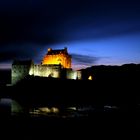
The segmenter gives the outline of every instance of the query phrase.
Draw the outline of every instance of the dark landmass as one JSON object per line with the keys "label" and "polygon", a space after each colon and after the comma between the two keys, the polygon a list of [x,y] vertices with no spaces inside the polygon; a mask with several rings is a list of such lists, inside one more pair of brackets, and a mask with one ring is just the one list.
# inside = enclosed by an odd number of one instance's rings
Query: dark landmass
{"label": "dark landmass", "polygon": [[113,80],[111,81],[122,80],[127,81],[128,79],[131,83],[132,81],[130,80],[135,80],[140,79],[140,64],[125,64],[121,66],[103,66],[105,65],[97,66],[93,66],[82,70],[83,74],[83,79],[87,79],[89,75],[92,75],[94,80],[100,81]]}
{"label": "dark landmass", "polygon": [[[61,79],[45,78],[33,77],[29,76],[22,80],[17,84],[13,86],[1,86],[1,90],[0,94],[1,98],[11,98],[15,100],[24,107],[25,112],[21,117],[13,116],[8,119],[4,119],[6,123],[8,121],[8,129],[10,132],[13,127],[15,131],[24,137],[22,139],[42,139],[47,137],[52,138],[65,139],[69,138],[73,139],[77,137],[79,139],[83,138],[88,139],[97,137],[100,138],[103,134],[105,138],[109,138],[112,134],[116,136],[128,135],[136,125],[136,123],[138,127],[140,123],[139,116],[140,104],[139,89],[140,69],[140,65],[130,64],[129,65],[117,66],[95,66],[82,70],[84,75],[82,80],[69,80]],[[91,112],[87,112],[88,117],[74,117],[70,118],[52,117],[46,117],[42,116],[38,117],[32,117],[27,115],[30,107],[40,107],[42,106],[54,106],[62,109],[66,108],[70,106],[87,107],[91,107],[95,110]],[[88,79],[89,75],[93,75],[93,80],[89,81]],[[12,138],[19,138],[13,133]],[[109,108],[114,106],[118,109]],[[137,118],[133,117],[137,113]],[[127,131],[125,134],[125,130]]]}
{"label": "dark landmass", "polygon": [[[35,77],[29,76],[22,80],[18,83],[16,85],[7,87],[3,86],[1,86],[1,91],[6,90],[0,94],[2,95],[0,96],[9,96],[20,99],[20,97],[24,103],[24,99],[28,100],[29,98],[29,104],[30,104],[32,100],[39,104],[47,101],[48,103],[53,104],[57,104],[61,106],[73,104],[86,104],[91,105],[89,104],[98,105],[111,104],[122,105],[127,106],[136,101],[139,102],[139,96],[135,101],[134,98],[135,96],[138,91],[138,82],[140,78],[140,64],[125,64],[127,65],[117,66],[95,66],[85,69],[82,70],[83,76],[83,80],[69,80],[61,79],[45,78]],[[93,80],[90,81],[86,79],[91,75],[93,76]],[[8,73],[7,78],[9,74],[9,71],[5,71]],[[28,104],[27,100],[26,104]],[[3,76],[4,78],[4,73]]]}

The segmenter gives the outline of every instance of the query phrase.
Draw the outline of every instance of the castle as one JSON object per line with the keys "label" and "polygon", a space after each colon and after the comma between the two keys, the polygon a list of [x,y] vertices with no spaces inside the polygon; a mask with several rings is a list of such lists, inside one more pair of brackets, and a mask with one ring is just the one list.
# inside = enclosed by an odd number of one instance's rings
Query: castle
{"label": "castle", "polygon": [[42,64],[33,64],[35,63],[31,60],[15,60],[12,65],[12,84],[15,84],[22,79],[29,75],[43,77],[63,78],[66,79],[81,79],[81,71],[72,70],[71,65],[71,55],[68,54],[67,48],[66,48],[59,50],[54,50],[50,48],[49,48],[47,53],[44,57],[41,63]]}

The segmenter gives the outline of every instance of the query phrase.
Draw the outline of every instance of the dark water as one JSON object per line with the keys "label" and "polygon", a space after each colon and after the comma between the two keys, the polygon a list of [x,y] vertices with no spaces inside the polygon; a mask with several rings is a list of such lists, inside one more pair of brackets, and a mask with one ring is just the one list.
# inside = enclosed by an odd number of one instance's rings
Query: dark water
{"label": "dark water", "polygon": [[0,126],[2,129],[1,134],[4,134],[4,137],[7,138],[10,136],[10,139],[26,139],[24,140],[31,139],[87,139],[98,139],[103,137],[104,139],[107,138],[122,138],[129,135],[132,131],[135,126],[135,119],[130,112],[95,112],[87,116],[73,117],[64,117],[66,118],[53,116],[54,117],[42,116],[23,115],[15,116],[17,115],[11,116],[7,116],[0,119],[1,124]]}

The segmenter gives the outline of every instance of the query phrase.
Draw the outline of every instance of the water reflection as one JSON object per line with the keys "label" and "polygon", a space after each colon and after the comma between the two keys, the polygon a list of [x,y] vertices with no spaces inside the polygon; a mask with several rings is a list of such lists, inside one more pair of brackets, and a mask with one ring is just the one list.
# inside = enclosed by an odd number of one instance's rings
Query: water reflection
{"label": "water reflection", "polygon": [[104,107],[98,108],[97,108],[93,106],[71,106],[63,108],[64,109],[57,107],[42,107],[34,108],[30,109],[29,115],[30,114],[32,116],[40,116],[53,117],[51,116],[56,117],[66,118],[87,117],[91,116],[95,113],[100,112],[107,112],[116,111],[120,108],[116,106],[106,105],[102,106]]}
{"label": "water reflection", "polygon": [[20,105],[15,101],[11,99],[7,98],[1,99],[0,100],[0,114],[9,115],[13,116],[16,115],[22,116],[27,115],[33,117],[54,117],[65,118],[88,117],[94,115],[98,112],[112,112],[121,110],[120,107],[119,107],[115,105],[108,105],[110,104],[103,105],[99,107],[90,105],[69,106],[65,107],[51,106],[39,106],[26,108],[26,109]]}

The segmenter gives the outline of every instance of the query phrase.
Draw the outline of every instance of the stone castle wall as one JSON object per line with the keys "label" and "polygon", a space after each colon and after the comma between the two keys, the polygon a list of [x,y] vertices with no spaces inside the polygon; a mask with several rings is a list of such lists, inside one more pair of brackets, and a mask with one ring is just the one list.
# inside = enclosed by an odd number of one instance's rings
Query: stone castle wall
{"label": "stone castle wall", "polygon": [[[63,78],[60,76],[64,75],[63,73],[64,71],[62,67],[61,69],[61,65],[21,65],[17,64],[19,65],[13,65],[12,68],[12,83],[13,85],[16,84],[16,83],[24,78],[29,75],[43,77],[48,77],[59,78]],[[65,69],[65,79],[72,79],[74,80],[83,78],[81,76],[81,71],[75,71],[71,69]]]}
{"label": "stone castle wall", "polygon": [[66,72],[66,79],[73,79],[74,80],[79,79],[79,81],[82,77],[81,71],[76,71],[75,69],[75,71],[71,69],[67,69]]}
{"label": "stone castle wall", "polygon": [[21,65],[17,64],[19,65],[12,65],[12,69],[11,73],[12,77],[12,84],[15,84],[26,76],[30,74],[29,73],[31,65]]}
{"label": "stone castle wall", "polygon": [[30,70],[29,74],[31,75],[43,77],[47,77],[60,78],[61,70],[61,65],[34,65]]}

